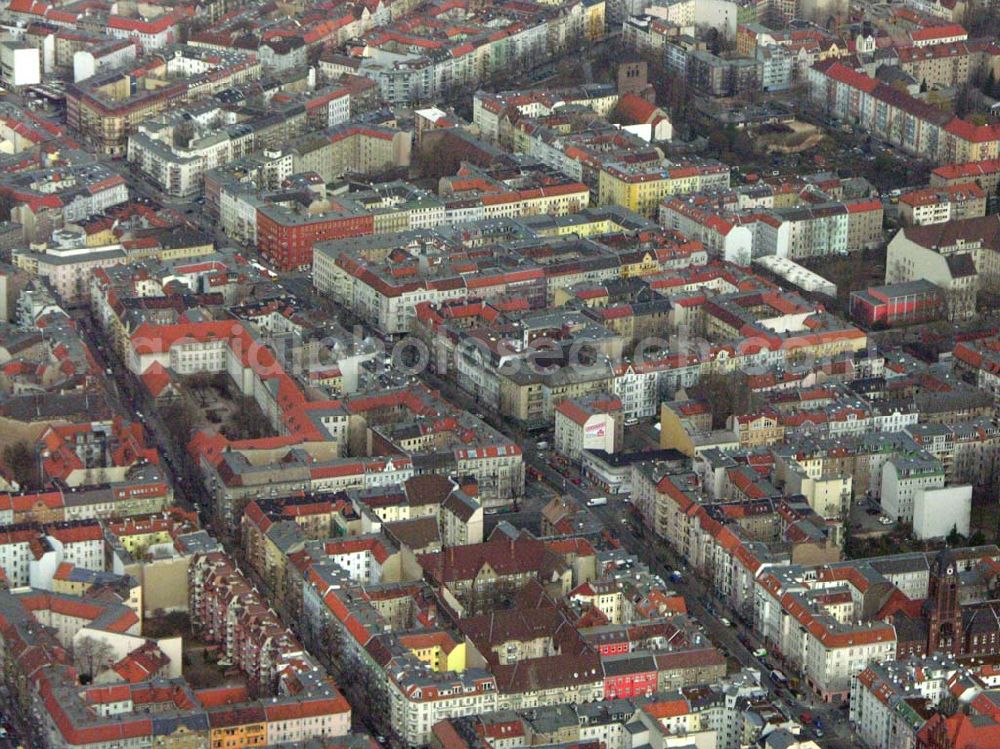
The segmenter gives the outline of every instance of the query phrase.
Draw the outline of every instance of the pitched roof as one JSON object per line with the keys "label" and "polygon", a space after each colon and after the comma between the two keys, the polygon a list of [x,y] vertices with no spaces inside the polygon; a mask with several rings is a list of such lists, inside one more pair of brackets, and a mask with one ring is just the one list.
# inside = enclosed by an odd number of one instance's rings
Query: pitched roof
{"label": "pitched roof", "polygon": [[510,538],[502,534],[495,534],[482,544],[449,547],[438,554],[421,555],[418,560],[422,568],[443,583],[474,579],[486,565],[499,576],[509,576],[543,570],[550,558],[556,557],[547,550],[544,543],[522,532],[517,538]]}
{"label": "pitched roof", "polygon": [[953,247],[960,240],[966,243],[980,240],[985,246],[1000,252],[1000,214],[991,215],[916,227],[907,227],[902,230],[907,239],[923,247],[931,249]]}

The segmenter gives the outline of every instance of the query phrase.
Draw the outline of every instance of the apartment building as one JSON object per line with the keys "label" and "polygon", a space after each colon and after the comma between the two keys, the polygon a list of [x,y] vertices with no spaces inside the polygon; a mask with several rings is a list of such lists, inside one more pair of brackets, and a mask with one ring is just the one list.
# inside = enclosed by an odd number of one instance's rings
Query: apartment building
{"label": "apartment building", "polygon": [[855,676],[852,682],[850,704],[850,719],[861,739],[870,746],[880,749],[903,745],[915,745],[917,733],[925,722],[923,708],[938,704],[948,693],[949,682],[960,670],[958,663],[949,658],[936,657],[884,663],[874,663]]}
{"label": "apartment building", "polygon": [[205,174],[208,170],[248,155],[254,146],[253,131],[247,127],[235,126],[219,131],[215,130],[200,137],[192,137],[185,146],[179,145],[175,132],[181,125],[179,117],[171,122],[156,123],[145,121],[139,124],[137,131],[128,137],[127,160],[134,164],[168,195],[181,198],[191,197],[199,193],[203,187]]}
{"label": "apartment building", "polygon": [[995,195],[1000,184],[1000,159],[990,159],[981,161],[956,164],[948,164],[937,167],[931,171],[929,185],[933,188],[973,183],[989,196]]}
{"label": "apartment building", "polygon": [[899,214],[903,224],[919,226],[985,216],[987,204],[987,193],[973,182],[948,185],[944,187],[930,187],[905,193],[899,199]]}
{"label": "apartment building", "polygon": [[86,300],[89,295],[88,288],[91,276],[96,270],[113,267],[125,261],[127,257],[125,251],[118,246],[99,249],[89,248],[79,248],[63,249],[54,248],[43,251],[24,250],[15,252],[12,258],[14,265],[32,275],[46,279],[64,304],[76,304]]}
{"label": "apartment building", "polygon": [[601,450],[607,453],[615,453],[622,445],[624,422],[621,400],[606,393],[600,393],[576,399],[565,399],[555,407],[555,449],[572,460],[579,461],[584,450]]}
{"label": "apartment building", "polygon": [[[158,59],[131,70],[113,70],[66,86],[67,126],[81,135],[85,142],[105,155],[126,156],[128,136],[137,131],[140,125],[172,107],[197,97],[218,92],[228,87],[259,79],[262,65],[256,58],[230,50],[221,53],[184,45],[176,45],[164,50]],[[132,37],[132,29],[121,29],[123,39]],[[133,80],[144,84],[134,91]]]}
{"label": "apartment building", "polygon": [[969,80],[970,76],[979,66],[977,54],[965,41],[898,48],[899,67],[922,85],[947,87],[965,85]]}
{"label": "apartment building", "polygon": [[729,167],[719,164],[688,164],[666,165],[655,168],[621,163],[603,165],[598,176],[598,206],[618,205],[648,218],[657,216],[660,203],[669,196],[718,189],[728,189],[730,180]]}
{"label": "apartment building", "polygon": [[913,522],[916,495],[921,491],[943,488],[945,484],[945,472],[940,462],[927,453],[898,456],[888,461],[882,468],[881,505],[886,515],[900,522]]}
{"label": "apartment building", "polygon": [[978,125],[955,116],[854,70],[834,60],[827,60],[813,66],[807,73],[812,101],[833,117],[844,122],[855,123],[873,135],[913,154],[941,163],[969,162],[997,158],[1000,141],[1000,128],[988,124]]}
{"label": "apartment building", "polygon": [[1000,397],[1000,341],[992,337],[976,341],[959,342],[955,347],[954,353],[959,371],[970,373],[975,379],[976,386],[990,395],[995,399]]}

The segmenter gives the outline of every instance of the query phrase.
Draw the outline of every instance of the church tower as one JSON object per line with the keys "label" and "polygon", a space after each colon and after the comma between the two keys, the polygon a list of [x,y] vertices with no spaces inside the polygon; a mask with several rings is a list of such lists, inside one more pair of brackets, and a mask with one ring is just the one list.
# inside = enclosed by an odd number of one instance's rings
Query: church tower
{"label": "church tower", "polygon": [[927,655],[939,652],[960,656],[964,649],[963,645],[961,608],[959,604],[959,588],[958,571],[950,552],[943,551],[935,558],[931,569],[928,601],[929,605]]}

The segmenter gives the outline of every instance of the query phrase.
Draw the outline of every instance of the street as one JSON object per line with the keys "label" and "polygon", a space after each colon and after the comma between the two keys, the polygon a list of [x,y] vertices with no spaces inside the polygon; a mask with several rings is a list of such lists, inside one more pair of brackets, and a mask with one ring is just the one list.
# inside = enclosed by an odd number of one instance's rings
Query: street
{"label": "street", "polygon": [[[197,476],[179,475],[178,466],[184,466],[185,457],[177,454],[168,430],[156,410],[147,392],[122,363],[105,345],[103,335],[95,326],[87,310],[73,310],[73,317],[77,322],[81,336],[91,351],[98,366],[104,371],[111,371],[111,377],[100,377],[101,384],[110,405],[117,412],[140,421],[152,437],[152,441],[164,457],[164,463],[160,466],[173,486],[175,503],[189,510],[194,509],[194,504],[187,492],[188,487],[194,487]],[[207,520],[202,509],[202,521]]]}
{"label": "street", "polygon": [[[818,702],[805,692],[801,700],[794,698],[786,687],[776,684],[770,675],[772,666],[754,657],[749,647],[739,640],[741,618],[710,591],[701,579],[685,571],[683,579],[674,585],[684,597],[690,614],[701,623],[710,639],[744,667],[759,670],[761,684],[786,716],[796,720],[806,710],[821,720],[824,728],[823,746],[832,749],[847,749],[853,741],[845,710]],[[425,372],[420,376],[428,386],[440,391],[452,403],[468,411],[482,413],[483,420],[521,445],[526,465],[538,471],[546,488],[544,494],[567,494],[583,504],[590,498],[604,494],[589,486],[584,480],[578,485],[549,465],[549,452],[537,448],[538,436],[508,423],[454,383],[431,372]],[[685,570],[686,564],[661,540],[652,541],[644,535],[641,539],[635,534],[632,523],[621,523],[622,519],[631,516],[632,506],[623,500],[612,496],[607,504],[589,508],[625,549],[647,564],[652,572],[667,580],[674,569]],[[516,526],[533,530],[533,523],[519,524],[520,512],[490,516],[497,522],[504,520]],[[719,620],[719,613],[711,613],[702,602],[710,602],[715,612],[726,614],[734,626],[726,626]],[[755,650],[763,644],[754,641],[751,633],[746,631],[746,640]],[[813,735],[815,730],[809,727],[806,734]],[[285,282],[291,289],[293,283]],[[773,665],[781,669],[781,663]]]}
{"label": "street", "polygon": [[[649,566],[652,572],[667,580],[675,569],[684,571],[683,578],[672,585],[684,596],[689,613],[700,623],[711,640],[740,665],[759,671],[761,683],[785,715],[796,720],[805,709],[822,720],[826,734],[822,741],[824,748],[846,749],[852,741],[845,712],[816,702],[807,694],[800,701],[770,677],[771,665],[755,658],[750,650],[761,646],[746,633],[743,642],[738,635],[742,630],[738,613],[729,611],[661,540],[653,542],[645,534],[637,535],[632,521],[623,523],[622,519],[632,516],[632,507],[622,499],[612,496],[607,504],[588,508],[625,549]],[[553,496],[564,493],[583,503],[600,493],[582,481],[579,485],[549,465],[549,451],[537,449],[537,435],[510,425],[451,382],[431,372],[421,374],[424,383],[440,392],[458,407],[482,414],[485,421],[521,445],[525,462],[541,476],[541,480],[529,479],[529,487],[516,512],[487,516],[491,527],[502,520],[538,533],[540,507]],[[177,502],[189,509],[195,507],[187,490],[196,487],[198,477],[190,474],[187,456],[176,453],[169,431],[156,412],[145,390],[101,342],[101,336],[86,313],[76,315],[85,340],[91,348],[100,367],[112,370],[115,376],[101,379],[110,402],[122,413],[142,414],[141,420],[164,455],[164,469],[172,478]],[[347,327],[358,322],[354,316],[327,298],[319,298],[304,275],[296,274],[280,278],[281,285],[295,295],[323,307],[333,317]],[[208,506],[200,508],[205,522],[210,520]],[[719,615],[726,615],[734,626],[723,625]]]}
{"label": "street", "polygon": [[[754,657],[750,648],[739,639],[740,617],[712,593],[701,579],[687,570],[684,562],[661,540],[652,541],[646,536],[640,537],[635,534],[632,522],[620,522],[632,514],[630,503],[611,495],[608,504],[588,508],[621,543],[624,548],[648,565],[651,571],[668,581],[674,569],[683,571],[682,579],[672,584],[684,597],[688,611],[704,628],[708,636],[714,643],[742,666],[760,671],[760,683],[786,716],[796,720],[806,710],[821,720],[824,727],[823,746],[832,749],[846,749],[854,743],[845,711],[816,701],[806,692],[800,700],[793,698],[788,689],[771,679],[771,666]],[[582,503],[599,493],[584,484],[574,485],[549,465],[546,456],[530,443],[525,446],[525,460],[555,489],[565,486],[565,492]],[[746,640],[755,649],[763,645],[753,640],[751,633],[745,632]],[[734,626],[725,626],[719,616],[726,615]],[[710,602],[714,611],[709,611],[703,602]],[[815,732],[809,727],[807,736]]]}

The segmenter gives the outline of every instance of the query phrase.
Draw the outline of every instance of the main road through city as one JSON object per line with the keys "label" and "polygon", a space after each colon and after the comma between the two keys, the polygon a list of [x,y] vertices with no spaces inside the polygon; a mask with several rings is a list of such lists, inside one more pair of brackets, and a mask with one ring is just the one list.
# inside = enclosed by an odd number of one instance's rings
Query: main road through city
{"label": "main road through city", "polygon": [[[802,695],[801,701],[773,681],[770,675],[771,664],[756,659],[737,633],[744,631],[744,641],[757,648],[749,632],[741,629],[740,619],[709,591],[703,581],[686,570],[681,578],[671,583],[684,597],[688,611],[704,628],[709,638],[740,665],[758,670],[762,685],[785,714],[794,719],[805,710],[821,718],[826,734],[819,742],[826,749],[848,749],[853,743],[844,711],[817,702],[808,695]],[[85,314],[76,314],[83,336],[91,346],[98,363],[113,373],[103,383],[110,401],[125,413],[142,412],[142,419],[166,459],[166,469],[173,478],[176,498],[190,508],[197,499],[192,494],[197,477],[182,475],[183,457],[173,454],[169,432],[138,383],[107,348],[102,336]],[[537,448],[535,436],[505,421],[452,383],[431,372],[424,372],[420,376],[428,386],[438,390],[456,406],[482,415],[486,422],[523,446],[525,464],[534,469],[552,492],[568,494],[582,504],[601,493],[583,481],[578,485],[571,479],[578,478],[550,464],[551,452]],[[684,570],[685,565],[662,540],[637,535],[631,521],[632,507],[623,499],[611,496],[607,504],[589,508],[625,549],[646,564],[652,572],[667,581],[675,569]],[[358,324],[356,316],[329,299],[316,294],[307,278],[300,274],[290,274],[281,278],[283,287],[308,303],[324,309],[346,326]],[[724,624],[715,611],[729,613],[730,625]]]}

